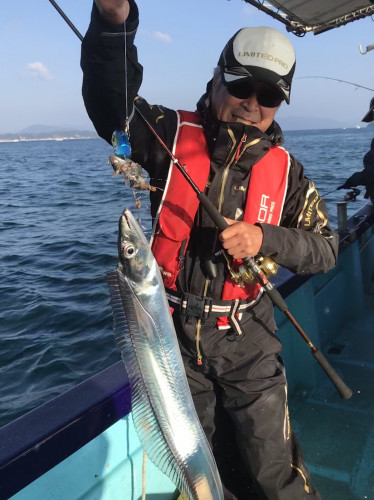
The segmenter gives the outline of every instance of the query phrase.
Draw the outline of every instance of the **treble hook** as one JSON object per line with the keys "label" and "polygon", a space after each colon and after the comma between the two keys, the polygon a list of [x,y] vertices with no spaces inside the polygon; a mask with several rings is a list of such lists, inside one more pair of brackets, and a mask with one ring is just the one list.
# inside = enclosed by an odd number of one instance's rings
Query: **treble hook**
{"label": "treble hook", "polygon": [[360,53],[364,55],[365,54],[370,51],[374,49],[374,44],[372,44],[368,46],[367,46],[365,51],[363,50],[361,44],[359,45]]}

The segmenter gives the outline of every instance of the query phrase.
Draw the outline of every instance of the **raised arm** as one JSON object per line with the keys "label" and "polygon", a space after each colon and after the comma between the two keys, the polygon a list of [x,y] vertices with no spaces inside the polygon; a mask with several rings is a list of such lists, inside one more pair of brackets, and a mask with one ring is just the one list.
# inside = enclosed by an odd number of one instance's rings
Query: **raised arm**
{"label": "raised arm", "polygon": [[[138,9],[134,0],[96,0],[93,5],[90,25],[82,43],[81,65],[83,72],[82,94],[87,111],[99,135],[110,143],[112,134],[115,129],[123,128],[127,116],[131,116],[133,109],[133,102],[138,93],[142,80],[142,67],[138,61],[134,40],[138,24]],[[124,19],[126,15],[126,41],[127,67],[125,61],[125,44]],[[115,25],[112,21],[117,21]]]}

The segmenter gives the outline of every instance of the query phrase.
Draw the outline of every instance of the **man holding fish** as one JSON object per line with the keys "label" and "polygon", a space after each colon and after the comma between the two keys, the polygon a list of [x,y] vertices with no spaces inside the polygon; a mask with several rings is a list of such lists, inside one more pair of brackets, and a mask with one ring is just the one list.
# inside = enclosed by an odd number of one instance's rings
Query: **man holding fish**
{"label": "man holding fish", "polygon": [[[230,39],[222,51],[212,77],[194,112],[173,110],[149,104],[138,93],[142,78],[142,67],[138,61],[134,40],[138,22],[138,9],[134,0],[96,0],[93,6],[91,23],[82,45],[83,92],[86,108],[100,136],[110,143],[113,131],[119,129],[129,130],[132,153],[131,158],[148,171],[151,185],[157,188],[150,193],[154,225],[151,245],[164,281],[189,385],[197,412],[216,459],[227,499],[299,500],[320,497],[310,480],[310,475],[288,418],[286,375],[280,355],[281,343],[276,336],[272,302],[257,283],[242,278],[240,271],[243,257],[269,256],[278,264],[300,274],[326,272],[336,265],[338,238],[329,228],[326,208],[312,181],[305,176],[302,165],[282,147],[283,139],[280,127],[273,119],[282,101],[289,103],[292,79],[295,68],[295,52],[288,38],[277,30],[265,27],[243,28]],[[198,202],[195,193],[174,165],[177,158],[193,180],[230,225],[219,233],[207,212]]]}

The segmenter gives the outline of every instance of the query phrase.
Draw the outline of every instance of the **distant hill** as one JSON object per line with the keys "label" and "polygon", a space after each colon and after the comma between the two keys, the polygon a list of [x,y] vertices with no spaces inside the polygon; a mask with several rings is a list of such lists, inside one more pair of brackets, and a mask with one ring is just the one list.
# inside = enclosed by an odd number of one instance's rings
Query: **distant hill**
{"label": "distant hill", "polygon": [[63,126],[65,127],[58,126],[54,126],[39,124],[33,124],[23,129],[18,133],[23,134],[30,134],[47,133],[54,132],[52,133],[75,129],[75,127],[69,126]]}
{"label": "distant hill", "polygon": [[39,124],[35,124],[27,127],[16,133],[10,133],[0,134],[0,141],[9,141],[55,139],[72,139],[95,138],[99,137],[94,130],[83,130],[72,127],[65,127],[51,126]]}

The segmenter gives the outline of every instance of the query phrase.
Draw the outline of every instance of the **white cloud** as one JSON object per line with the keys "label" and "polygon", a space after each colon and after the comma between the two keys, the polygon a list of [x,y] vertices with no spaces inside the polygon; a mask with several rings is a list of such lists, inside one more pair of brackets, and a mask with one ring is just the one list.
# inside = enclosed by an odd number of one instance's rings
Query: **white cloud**
{"label": "white cloud", "polygon": [[53,78],[48,69],[40,62],[35,62],[27,64],[27,75],[36,78],[40,79],[44,81],[49,81],[53,80]]}
{"label": "white cloud", "polygon": [[171,39],[170,35],[157,31],[153,33],[153,36],[157,39],[161,41],[167,43],[171,43],[172,41],[172,37]]}

